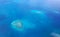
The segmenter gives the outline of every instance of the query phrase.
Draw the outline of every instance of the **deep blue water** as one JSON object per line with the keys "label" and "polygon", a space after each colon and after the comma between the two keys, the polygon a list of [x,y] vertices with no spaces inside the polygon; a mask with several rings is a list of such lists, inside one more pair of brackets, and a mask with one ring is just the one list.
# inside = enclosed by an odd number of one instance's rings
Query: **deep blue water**
{"label": "deep blue water", "polygon": [[[0,37],[52,37],[50,34],[53,32],[55,32],[59,34],[60,34],[60,15],[55,13],[53,12],[55,11],[50,10],[46,10],[42,8],[35,7],[31,7],[28,5],[24,4],[20,4],[13,2],[12,2],[8,4],[0,4]],[[15,20],[23,20],[23,24],[25,27],[23,31],[19,31],[15,29],[14,30],[11,26],[12,21],[14,21]],[[40,12],[42,13],[39,13]],[[24,20],[25,20],[25,21],[24,22]]]}

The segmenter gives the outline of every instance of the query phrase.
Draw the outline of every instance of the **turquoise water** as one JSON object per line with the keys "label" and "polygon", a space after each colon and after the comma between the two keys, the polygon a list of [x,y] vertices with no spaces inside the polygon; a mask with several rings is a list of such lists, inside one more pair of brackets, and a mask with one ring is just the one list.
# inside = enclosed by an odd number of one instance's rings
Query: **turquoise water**
{"label": "turquoise water", "polygon": [[[55,11],[54,10],[47,10],[42,8],[35,7],[35,8],[34,7],[31,7],[28,5],[27,4],[19,4],[19,3],[17,3],[15,1],[14,2],[11,2],[7,4],[4,4],[4,3],[3,4],[0,4],[0,37],[52,37],[51,33],[54,32],[60,34],[60,14],[59,13],[55,13]],[[22,27],[20,28],[20,23],[21,23]],[[14,21],[15,23],[13,23]],[[17,24],[18,22],[19,24]],[[19,25],[18,27],[17,25]],[[18,1],[17,1],[18,2]],[[13,23],[13,24],[12,23]]]}

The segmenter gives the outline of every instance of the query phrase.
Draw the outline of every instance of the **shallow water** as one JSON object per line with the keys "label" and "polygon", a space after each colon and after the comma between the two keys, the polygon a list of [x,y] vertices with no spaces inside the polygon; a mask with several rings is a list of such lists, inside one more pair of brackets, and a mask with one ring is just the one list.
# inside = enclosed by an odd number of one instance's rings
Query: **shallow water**
{"label": "shallow water", "polygon": [[[28,4],[25,3],[25,4],[22,4],[22,3],[19,4],[19,3],[16,3],[16,1],[15,2],[10,1],[10,3],[6,4],[5,3],[2,3],[0,4],[0,37],[52,37],[51,33],[54,32],[60,34],[60,14],[59,13],[55,13],[55,11],[54,10],[47,10],[42,8],[38,8],[38,7],[31,7]],[[23,23],[21,24],[23,27],[22,28],[18,27],[19,25],[18,23]],[[15,21],[15,23],[13,23],[13,25],[11,24],[13,21]],[[15,20],[18,20],[18,21],[15,21]],[[15,28],[13,28],[14,26]],[[15,23],[17,23],[15,24]],[[16,26],[18,26],[16,27]],[[22,31],[21,30],[22,29]],[[7,2],[6,3],[7,3]]]}

